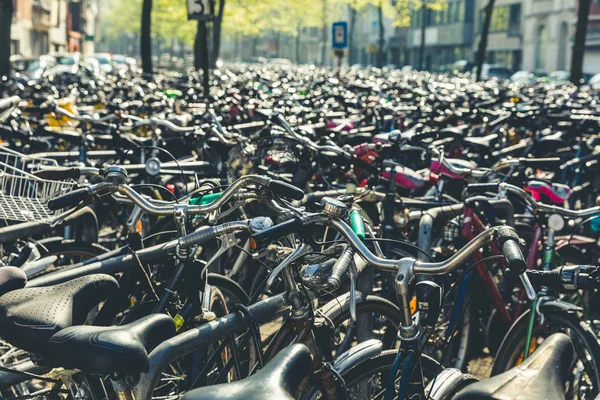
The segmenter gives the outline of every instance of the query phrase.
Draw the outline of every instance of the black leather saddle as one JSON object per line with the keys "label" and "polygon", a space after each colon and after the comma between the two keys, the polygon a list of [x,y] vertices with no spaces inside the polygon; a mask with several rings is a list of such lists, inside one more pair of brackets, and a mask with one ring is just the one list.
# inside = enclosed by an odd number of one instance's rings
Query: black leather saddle
{"label": "black leather saddle", "polygon": [[23,288],[27,281],[27,277],[24,271],[19,268],[15,267],[0,267],[0,296],[14,290]]}
{"label": "black leather saddle", "polygon": [[148,371],[149,366],[148,353],[157,345],[175,334],[175,323],[167,314],[153,314],[126,325],[109,327],[89,326],[73,326],[62,330],[51,337],[48,342],[45,350],[42,354],[45,365],[67,368],[75,368],[94,375],[104,375],[123,372],[130,374],[135,374]]}
{"label": "black leather saddle", "polygon": [[485,136],[479,137],[465,137],[463,140],[465,143],[482,148],[489,149],[498,138],[498,134],[490,134]]}
{"label": "black leather saddle", "polygon": [[556,333],[547,338],[535,352],[520,365],[501,374],[468,386],[453,397],[453,400],[527,400],[534,399],[557,400],[565,400],[565,386],[573,358],[574,351],[572,342],[566,334]]}
{"label": "black leather saddle", "polygon": [[118,290],[118,282],[109,275],[97,274],[82,277],[60,284],[47,287],[25,288],[10,291],[0,297],[0,337],[15,346],[29,352],[38,354],[42,353],[50,337],[64,328],[85,323],[88,314],[91,310]]}
{"label": "black leather saddle", "polygon": [[309,350],[304,344],[295,344],[286,348],[276,355],[264,368],[248,378],[236,382],[200,388],[190,391],[183,396],[182,400],[264,400],[268,399],[287,400],[293,400],[295,392],[300,384],[310,373],[312,364],[312,358]]}

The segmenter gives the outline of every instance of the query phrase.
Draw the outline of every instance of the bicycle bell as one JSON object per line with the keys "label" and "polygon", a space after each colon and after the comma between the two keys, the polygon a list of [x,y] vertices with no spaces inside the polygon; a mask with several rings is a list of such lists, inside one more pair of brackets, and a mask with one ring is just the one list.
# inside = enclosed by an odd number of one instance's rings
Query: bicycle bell
{"label": "bicycle bell", "polygon": [[259,217],[252,218],[249,224],[249,226],[252,232],[256,233],[271,228],[273,225],[273,221],[268,217],[263,216],[259,216]]}
{"label": "bicycle bell", "polygon": [[107,181],[117,184],[121,184],[126,183],[128,177],[126,169],[120,166],[113,165],[107,168],[105,176]]}
{"label": "bicycle bell", "polygon": [[323,208],[323,212],[328,215],[334,217],[343,218],[347,210],[347,206],[342,202],[338,200],[329,197],[325,197],[321,200],[321,204]]}

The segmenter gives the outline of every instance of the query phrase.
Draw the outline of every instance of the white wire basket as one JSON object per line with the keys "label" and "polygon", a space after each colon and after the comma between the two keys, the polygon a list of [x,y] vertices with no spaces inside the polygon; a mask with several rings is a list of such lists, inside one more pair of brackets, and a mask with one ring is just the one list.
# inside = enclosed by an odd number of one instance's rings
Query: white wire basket
{"label": "white wire basket", "polygon": [[31,174],[45,167],[59,166],[55,160],[27,156],[9,149],[1,148],[0,153],[0,219],[16,221],[39,221],[46,222],[51,220],[59,211],[50,211],[47,206],[48,201],[58,196],[72,191],[77,183],[73,180],[51,180],[43,179]]}

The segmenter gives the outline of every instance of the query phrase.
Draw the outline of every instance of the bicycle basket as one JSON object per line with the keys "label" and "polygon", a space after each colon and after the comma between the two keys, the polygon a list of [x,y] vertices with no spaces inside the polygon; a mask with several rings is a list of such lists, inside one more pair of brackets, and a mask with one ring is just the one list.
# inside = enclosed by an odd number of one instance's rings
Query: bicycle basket
{"label": "bicycle basket", "polygon": [[[59,211],[50,211],[47,206],[48,201],[75,188],[76,182],[71,180],[59,181],[48,180],[39,178],[23,170],[0,161],[0,219],[16,221],[50,221]],[[36,163],[41,159],[28,158],[27,168],[34,172]],[[18,159],[14,154],[10,154],[11,157],[4,159],[10,162]],[[19,162],[22,163],[26,159],[20,158]],[[2,156],[8,153],[2,153],[0,159],[2,161]]]}

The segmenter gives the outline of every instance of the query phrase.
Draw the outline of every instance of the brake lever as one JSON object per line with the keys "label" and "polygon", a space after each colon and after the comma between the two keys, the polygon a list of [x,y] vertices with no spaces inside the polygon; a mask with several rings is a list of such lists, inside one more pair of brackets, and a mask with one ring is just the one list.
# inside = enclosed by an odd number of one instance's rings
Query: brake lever
{"label": "brake lever", "polygon": [[357,273],[355,265],[352,261],[349,266],[349,271],[348,269],[350,281],[350,300],[349,309],[350,315],[352,322],[356,323],[357,319],[356,312],[356,279]]}
{"label": "brake lever", "polygon": [[238,245],[239,241],[236,237],[234,232],[230,232],[228,233],[223,233],[216,238],[220,244],[219,248],[208,261],[204,268],[207,272],[209,267],[209,266],[219,258],[223,254],[228,250]]}

